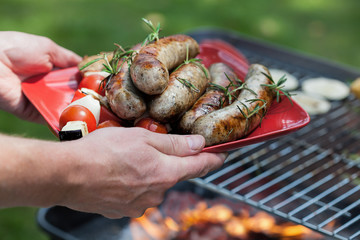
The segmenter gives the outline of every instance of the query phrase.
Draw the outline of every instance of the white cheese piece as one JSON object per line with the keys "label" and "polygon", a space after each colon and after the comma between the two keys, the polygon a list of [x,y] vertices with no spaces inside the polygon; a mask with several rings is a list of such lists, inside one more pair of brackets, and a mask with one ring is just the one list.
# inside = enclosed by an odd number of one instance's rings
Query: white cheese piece
{"label": "white cheese piece", "polygon": [[96,124],[98,125],[100,117],[101,106],[99,101],[95,99],[91,95],[87,95],[87,96],[81,98],[69,104],[68,106],[79,105],[86,107],[87,109],[91,111],[94,116],[96,120]]}
{"label": "white cheese piece", "polygon": [[84,76],[96,75],[100,75],[104,77],[105,78],[109,76],[110,74],[110,73],[102,71],[98,72],[99,71],[86,71],[84,74]]}
{"label": "white cheese piece", "polygon": [[69,121],[61,130],[59,133],[59,137],[60,141],[64,141],[75,140],[85,136],[88,134],[88,128],[86,122],[80,121]]}

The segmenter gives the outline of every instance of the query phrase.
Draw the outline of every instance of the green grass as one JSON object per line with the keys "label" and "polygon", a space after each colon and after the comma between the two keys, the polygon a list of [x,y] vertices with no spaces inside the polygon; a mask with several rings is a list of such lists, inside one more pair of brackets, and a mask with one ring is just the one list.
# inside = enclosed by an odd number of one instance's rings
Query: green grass
{"label": "green grass", "polygon": [[[125,0],[39,0],[35,1],[19,0],[0,0],[0,30],[9,30],[22,31],[47,36],[59,44],[76,52],[81,55],[94,54],[104,50],[112,50],[114,41],[126,47],[143,40],[148,31],[141,22],[141,18],[145,17],[153,20],[160,19],[163,29],[162,36],[177,33],[181,33],[203,27],[211,27],[224,28],[274,43],[356,67],[360,67],[360,32],[357,25],[360,21],[360,1],[356,0],[277,0],[272,1],[264,0],[250,1],[228,0],[154,0],[150,1],[142,0],[135,1]],[[14,208],[0,211],[0,239],[45,239],[43,234],[36,228],[34,217],[36,208]],[[6,113],[0,111],[0,132],[53,140],[54,139],[47,127],[20,120]]]}
{"label": "green grass", "polygon": [[37,240],[43,240],[48,239],[47,235],[46,235],[39,231],[35,221],[36,213],[37,209],[31,208],[20,207],[18,208],[13,208],[0,210],[0,240],[28,240],[32,239]]}

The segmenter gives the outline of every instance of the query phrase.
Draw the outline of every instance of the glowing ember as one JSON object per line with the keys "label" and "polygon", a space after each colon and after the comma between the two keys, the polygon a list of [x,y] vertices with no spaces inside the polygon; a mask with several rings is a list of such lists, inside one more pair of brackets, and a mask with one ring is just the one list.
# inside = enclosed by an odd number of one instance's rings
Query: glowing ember
{"label": "glowing ember", "polygon": [[135,240],[140,239],[163,240],[173,239],[177,240],[186,239],[188,240],[195,239],[199,240],[204,239],[219,239],[223,240],[230,239],[324,239],[321,235],[312,231],[304,226],[287,223],[279,224],[274,217],[264,212],[258,212],[251,216],[249,211],[243,209],[238,213],[228,206],[221,203],[216,203],[210,206],[204,201],[198,201],[194,206],[183,209],[178,209],[178,217],[163,216],[159,209],[155,208],[148,209],[142,217],[132,220],[130,226],[131,231]]}
{"label": "glowing ember", "polygon": [[248,230],[247,229],[243,221],[239,218],[235,218],[235,217],[231,219],[227,222],[224,227],[227,233],[229,233],[229,235],[239,238],[245,238],[247,235]]}

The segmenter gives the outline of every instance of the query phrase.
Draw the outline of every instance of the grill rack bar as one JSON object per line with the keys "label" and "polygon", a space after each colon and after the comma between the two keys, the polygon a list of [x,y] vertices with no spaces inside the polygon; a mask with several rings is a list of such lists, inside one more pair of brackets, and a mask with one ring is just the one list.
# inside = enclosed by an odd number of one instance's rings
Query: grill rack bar
{"label": "grill rack bar", "polygon": [[[360,185],[354,184],[351,188],[335,198],[331,198],[331,194],[335,193],[338,189],[353,183],[359,180],[360,170],[358,164],[342,155],[334,153],[332,149],[324,149],[318,145],[310,145],[304,140],[299,141],[297,137],[289,136],[279,140],[273,140],[263,143],[253,145],[236,151],[231,153],[222,169],[202,178],[189,180],[197,184],[227,196],[247,203],[268,212],[288,219],[296,223],[301,224],[321,233],[339,239],[357,239],[360,235],[360,230],[352,231],[350,236],[344,237],[342,231],[348,231],[348,227],[353,227],[360,223],[360,200],[355,201],[344,208],[338,207],[339,203],[346,202],[350,197],[355,195],[360,197]],[[288,181],[284,186],[261,199],[255,201],[251,198],[275,185],[284,181],[295,174],[299,173],[308,168],[312,169],[300,177],[292,181]],[[275,161],[277,157],[283,158],[280,165],[268,169],[233,188],[229,187],[232,183],[240,180],[245,176],[267,166]],[[259,187],[253,188],[248,192],[243,195],[238,192],[252,185],[257,181],[272,175],[276,176]],[[324,171],[336,167],[333,172],[305,187],[299,187]],[[352,218],[340,226],[329,231],[326,227],[329,223],[343,217]],[[272,206],[268,203],[287,192],[294,190],[292,196]],[[328,211],[334,212],[331,216],[321,222],[314,224],[309,221]],[[235,170],[250,164],[249,167],[226,179],[222,182],[216,183],[223,176]],[[303,198],[305,202],[299,205],[295,204],[291,211],[286,212],[281,210],[284,206]],[[320,189],[320,193],[317,196],[309,197],[308,193],[318,189],[323,185],[328,183],[329,187],[325,189]],[[311,213],[301,218],[295,216],[304,209],[314,208],[315,205],[316,210],[311,210]],[[283,169],[294,163],[299,163],[290,170],[282,174],[278,174],[279,170]],[[314,121],[314,125],[324,126],[321,119]],[[312,131],[308,130],[300,132],[296,134],[301,134],[305,135]],[[255,158],[265,158],[258,162],[251,164]],[[344,178],[343,174],[350,171],[355,172]],[[292,154],[295,150],[301,148],[304,150],[299,153]],[[321,162],[320,167],[314,168],[310,168],[315,164]],[[357,216],[349,211],[356,209]],[[321,200],[330,196],[330,200],[325,201]],[[336,178],[336,184],[329,183]],[[332,114],[335,116],[342,114]]]}
{"label": "grill rack bar", "polygon": [[[241,201],[265,211],[309,228],[331,238],[346,240],[360,239],[360,120],[360,101],[350,96],[347,100],[332,102],[331,111],[325,115],[313,116],[309,125],[287,136],[277,139],[244,147],[230,153],[223,167],[201,178],[190,180],[191,182],[236,200]],[[345,81],[360,76],[360,72],[317,59],[291,52],[278,46],[274,46],[241,36],[237,34],[225,34],[221,31],[216,33],[211,37],[223,39],[239,49],[248,59],[250,63],[260,63],[271,68],[279,68],[287,71],[299,79],[300,83],[308,78],[324,76]],[[198,40],[210,38],[206,31],[193,36]],[[358,154],[357,162],[352,158]]]}
{"label": "grill rack bar", "polygon": [[[286,191],[293,189],[295,186],[300,184],[305,179],[298,179],[285,186],[283,189],[278,191],[275,195],[269,196],[261,201],[253,201],[250,197],[254,195],[254,191],[261,191],[268,186],[270,186],[271,181],[260,187],[262,189],[255,189],[248,196],[244,195],[234,194],[234,191],[219,187],[216,185],[211,183],[205,179],[194,179],[190,181],[214,191],[218,192],[229,197],[242,201],[273,214],[286,218],[298,224],[301,224],[319,232],[340,239],[354,239],[360,235],[359,230],[347,238],[339,234],[343,230],[352,225],[359,223],[360,215],[354,217],[349,212],[349,210],[360,206],[360,200],[353,203],[344,209],[340,209],[334,206],[355,193],[360,194],[360,186],[358,185],[344,194],[332,200],[331,202],[326,203],[319,200],[325,196],[336,190],[341,185],[345,185],[349,183],[354,179],[359,178],[357,173],[350,178],[346,178],[337,184],[325,191],[315,198],[307,197],[307,193],[315,189],[325,182],[329,181],[334,176],[328,176],[299,192],[295,192],[292,198],[287,200],[280,205],[270,207],[265,204],[272,199]],[[342,216],[353,217],[351,220],[344,224],[340,227],[331,231],[324,229],[327,224]],[[293,200],[301,198],[305,198],[306,202],[288,213],[280,211],[280,208]],[[321,223],[316,225],[307,222],[328,209],[336,213],[334,215]],[[310,214],[301,219],[294,216],[297,212],[314,204],[320,206],[317,211]],[[354,167],[346,163],[345,168],[348,169]],[[310,173],[304,176],[304,178],[310,178],[312,174]],[[313,171],[321,171],[316,169]],[[205,186],[203,181],[206,181]],[[228,162],[232,162],[229,159]]]}

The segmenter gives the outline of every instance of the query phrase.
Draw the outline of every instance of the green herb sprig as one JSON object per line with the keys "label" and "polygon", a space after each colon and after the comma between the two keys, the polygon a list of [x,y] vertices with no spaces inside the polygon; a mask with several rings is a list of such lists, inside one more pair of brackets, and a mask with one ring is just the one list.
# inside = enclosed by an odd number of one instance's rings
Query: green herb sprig
{"label": "green herb sprig", "polygon": [[[132,49],[128,50],[126,50],[120,46],[121,45],[115,43],[116,48],[115,49],[113,53],[113,57],[109,62],[106,57],[106,64],[104,64],[105,70],[107,72],[110,74],[115,75],[119,73],[122,68],[123,65],[126,61],[130,66],[134,57],[138,52],[137,51]],[[119,65],[120,60],[123,63]]]}
{"label": "green herb sprig", "polygon": [[[238,104],[237,106],[238,110],[239,110],[245,119],[246,120],[245,127],[245,133],[247,133],[249,129],[249,119],[254,115],[259,113],[261,109],[263,109],[266,107],[267,103],[267,101],[263,99],[248,99],[250,100],[246,100],[246,102],[252,103],[260,101],[264,103],[260,106],[260,105],[261,104],[257,103],[253,110],[249,111],[251,110],[242,102],[240,102],[245,108],[246,110],[246,114],[239,106]],[[266,113],[264,110],[260,117],[260,126]]]}
{"label": "green herb sprig", "polygon": [[205,74],[206,78],[209,78],[208,72],[206,68],[201,64],[202,60],[202,59],[195,58],[189,59],[189,48],[187,45],[186,52],[186,58],[183,63],[178,66],[174,71],[178,70],[178,69],[184,65],[186,65],[192,63],[199,67],[203,72]]}
{"label": "green herb sprig", "polygon": [[[227,100],[229,103],[230,105],[233,101],[233,99],[237,99],[236,92],[237,92],[244,89],[245,90],[247,90],[251,92],[256,96],[257,94],[252,90],[246,87],[247,85],[237,78],[233,79],[236,81],[232,81],[232,79],[228,76],[226,72],[224,72],[225,75],[229,81],[229,84],[225,87],[214,83],[210,83],[210,88],[215,90],[219,90],[224,93],[224,95],[220,101],[221,101],[221,103],[225,102]],[[235,88],[233,89],[231,91],[231,88]],[[221,107],[222,109],[222,104]]]}
{"label": "green herb sprig", "polygon": [[[100,60],[104,60],[103,67],[102,71],[107,73],[110,75],[106,78],[104,78],[104,80],[100,83],[100,87],[101,87],[105,88],[112,77],[120,72],[124,63],[127,62],[130,66],[135,54],[137,54],[137,50],[124,50],[119,44],[113,43],[116,47],[114,51],[113,52],[113,56],[109,62],[108,58],[109,54],[105,53],[101,55],[99,53],[99,57],[89,62],[80,68],[80,71]],[[122,62],[123,63],[119,64],[121,60]]]}
{"label": "green herb sprig", "polygon": [[234,130],[233,128],[231,129],[230,130],[225,137],[225,139],[228,139],[230,135]]}
{"label": "green herb sprig", "polygon": [[91,61],[85,64],[81,67],[78,69],[81,71],[88,67],[89,66],[102,59],[104,58],[102,56],[101,58],[99,54],[99,58],[94,59]]}
{"label": "green herb sprig", "polygon": [[[209,78],[206,68],[201,64],[201,61],[203,60],[194,58],[193,59],[189,59],[189,49],[187,45],[186,52],[186,58],[183,63],[178,66],[174,71],[176,71],[181,67],[187,64],[193,63],[194,64],[200,68],[204,73],[207,79],[208,78]],[[191,82],[186,79],[177,77],[175,78],[184,85],[188,87],[198,93],[200,92],[200,90],[194,86]]]}
{"label": "green herb sprig", "polygon": [[201,91],[197,88],[196,87],[196,86],[189,81],[183,78],[176,77],[177,80],[185,86],[190,88],[192,90],[198,93]]}
{"label": "green herb sprig", "polygon": [[264,75],[273,83],[271,84],[261,84],[261,86],[265,86],[270,88],[270,89],[274,90],[276,94],[276,98],[277,102],[280,102],[281,100],[280,96],[286,96],[290,101],[292,105],[293,103],[291,97],[292,95],[287,91],[283,89],[285,85],[284,84],[287,80],[286,75],[283,75],[275,84],[275,82],[271,76],[265,73],[261,73]]}
{"label": "green herb sprig", "polygon": [[149,43],[154,41],[158,41],[159,39],[159,35],[161,30],[160,25],[160,23],[157,24],[157,27],[154,27],[153,23],[151,21],[144,18],[141,19],[145,22],[145,23],[151,30],[152,31],[145,39],[142,44],[142,46],[144,46]]}
{"label": "green herb sprig", "polygon": [[118,74],[121,70],[125,62],[130,66],[131,66],[133,60],[135,55],[138,53],[137,51],[132,49],[128,50],[123,49],[121,46],[115,43],[116,48],[115,49],[113,53],[113,57],[109,62],[106,56],[105,59],[106,63],[104,64],[103,64],[105,69],[102,71],[104,71],[110,74],[108,78],[105,78],[101,84],[103,84],[104,88],[107,87],[108,82],[110,81],[113,76]]}

